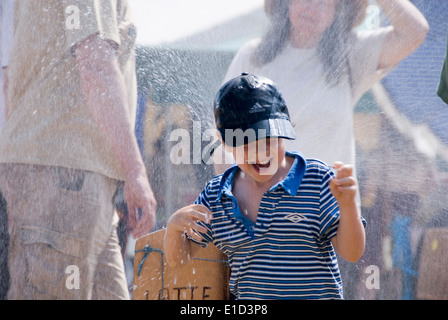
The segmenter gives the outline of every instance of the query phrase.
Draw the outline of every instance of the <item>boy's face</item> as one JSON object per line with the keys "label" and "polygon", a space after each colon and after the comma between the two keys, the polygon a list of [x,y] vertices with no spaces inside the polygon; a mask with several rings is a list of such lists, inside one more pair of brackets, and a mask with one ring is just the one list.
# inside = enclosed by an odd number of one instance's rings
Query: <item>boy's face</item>
{"label": "boy's face", "polygon": [[285,144],[284,139],[278,138],[267,138],[265,139],[261,139],[239,147],[231,148],[235,160],[240,169],[247,175],[248,175],[257,182],[267,182],[277,173],[280,164],[282,164],[285,157]]}

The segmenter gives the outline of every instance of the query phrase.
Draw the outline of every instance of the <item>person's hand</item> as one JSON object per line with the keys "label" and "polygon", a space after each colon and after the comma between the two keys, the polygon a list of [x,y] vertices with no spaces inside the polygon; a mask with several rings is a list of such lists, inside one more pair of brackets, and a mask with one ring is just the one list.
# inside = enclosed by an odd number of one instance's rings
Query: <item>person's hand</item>
{"label": "person's hand", "polygon": [[206,207],[202,205],[190,205],[180,209],[173,214],[169,220],[168,223],[167,229],[169,233],[174,232],[184,233],[188,235],[193,239],[200,241],[202,239],[199,233],[207,233],[207,229],[202,225],[197,222],[209,223],[212,215],[211,211]]}
{"label": "person's hand", "polygon": [[153,192],[146,175],[141,173],[133,177],[127,179],[124,186],[124,198],[128,208],[128,221],[129,225],[132,229],[132,234],[135,239],[143,236],[148,233],[154,228],[156,219],[156,213],[157,203]]}
{"label": "person's hand", "polygon": [[334,179],[330,183],[330,189],[332,193],[338,202],[339,205],[352,205],[355,200],[355,196],[357,191],[356,181],[353,175],[353,165],[346,165],[341,162],[337,162],[332,166],[336,171],[336,175]]}

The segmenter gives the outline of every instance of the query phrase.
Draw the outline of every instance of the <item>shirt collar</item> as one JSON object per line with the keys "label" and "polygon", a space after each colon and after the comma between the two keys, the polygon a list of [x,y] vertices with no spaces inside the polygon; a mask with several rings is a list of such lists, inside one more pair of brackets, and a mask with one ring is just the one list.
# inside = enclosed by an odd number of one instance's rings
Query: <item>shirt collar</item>
{"label": "shirt collar", "polygon": [[224,172],[222,177],[221,179],[219,193],[217,199],[218,200],[220,200],[223,194],[227,196],[231,196],[232,194],[233,184],[234,178],[239,168],[236,163]]}
{"label": "shirt collar", "polygon": [[271,190],[278,188],[278,186],[282,186],[291,196],[295,196],[297,193],[304,175],[306,170],[306,161],[304,157],[300,154],[296,152],[286,152],[286,155],[295,158],[293,165],[291,167],[289,172],[285,178],[276,185],[271,188]]}
{"label": "shirt collar", "polygon": [[[271,187],[270,191],[276,190],[281,186],[286,192],[292,196],[296,195],[300,186],[303,177],[305,173],[306,167],[306,161],[304,157],[300,154],[296,152],[286,152],[286,156],[289,156],[295,158],[289,172],[285,178],[281,181],[272,187]],[[235,164],[228,169],[224,172],[221,180],[219,193],[217,199],[220,200],[223,194],[227,196],[232,196],[233,184],[236,173],[241,169]]]}

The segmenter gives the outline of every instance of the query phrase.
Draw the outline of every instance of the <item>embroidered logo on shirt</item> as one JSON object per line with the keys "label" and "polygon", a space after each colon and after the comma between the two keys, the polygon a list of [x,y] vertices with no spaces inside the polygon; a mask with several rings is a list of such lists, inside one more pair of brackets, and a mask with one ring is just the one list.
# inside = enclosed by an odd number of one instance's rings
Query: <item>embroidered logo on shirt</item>
{"label": "embroidered logo on shirt", "polygon": [[289,220],[294,223],[297,223],[301,221],[306,219],[306,217],[301,214],[295,213],[294,213],[287,215],[285,218]]}
{"label": "embroidered logo on shirt", "polygon": [[264,108],[258,101],[249,111],[249,113],[253,113],[264,112]]}

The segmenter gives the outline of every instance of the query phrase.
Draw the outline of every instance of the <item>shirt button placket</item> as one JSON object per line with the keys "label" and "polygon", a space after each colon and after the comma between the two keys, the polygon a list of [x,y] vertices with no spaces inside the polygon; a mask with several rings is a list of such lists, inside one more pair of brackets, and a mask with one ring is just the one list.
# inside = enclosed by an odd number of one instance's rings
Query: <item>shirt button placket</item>
{"label": "shirt button placket", "polygon": [[263,214],[263,221],[264,221],[261,225],[263,232],[266,232],[269,228],[271,226],[275,211],[276,205],[277,201],[278,202],[279,198],[274,195],[268,195],[270,196],[265,196],[265,198],[261,201],[265,200],[265,204],[262,209],[261,207],[260,209],[260,213],[262,210]]}

